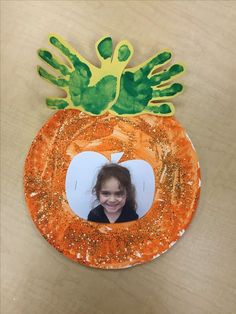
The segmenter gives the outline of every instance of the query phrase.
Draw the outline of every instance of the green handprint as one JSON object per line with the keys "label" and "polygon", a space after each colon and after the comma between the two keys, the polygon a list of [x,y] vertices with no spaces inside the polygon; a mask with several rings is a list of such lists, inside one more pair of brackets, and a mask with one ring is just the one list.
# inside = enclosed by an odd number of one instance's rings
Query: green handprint
{"label": "green handprint", "polygon": [[184,71],[184,67],[179,64],[174,64],[168,69],[158,73],[159,74],[152,74],[159,68],[171,60],[171,52],[165,51],[156,55],[142,64],[134,68],[126,69],[123,73],[121,77],[120,89],[119,96],[115,104],[111,107],[110,111],[119,115],[133,115],[143,113],[152,113],[158,115],[169,116],[174,114],[174,107],[172,103],[166,102],[156,102],[164,99],[168,99],[173,97],[177,94],[181,92],[183,88],[181,84],[175,83],[176,84],[162,86],[163,84],[168,82]]}
{"label": "green handprint", "polygon": [[61,75],[57,77],[49,73],[41,67],[38,67],[39,75],[67,92],[67,98],[47,98],[46,102],[49,107],[58,109],[71,108],[77,108],[94,115],[98,115],[102,114],[112,106],[116,100],[120,86],[120,78],[133,53],[133,47],[126,41],[121,41],[116,47],[112,57],[112,39],[109,37],[104,37],[97,42],[96,47],[96,51],[101,63],[101,67],[99,68],[93,65],[86,60],[67,43],[57,35],[51,35],[49,38],[51,44],[58,49],[68,60],[70,67],[62,63],[50,52],[46,50],[40,49],[38,53],[41,58],[48,64],[60,73]]}

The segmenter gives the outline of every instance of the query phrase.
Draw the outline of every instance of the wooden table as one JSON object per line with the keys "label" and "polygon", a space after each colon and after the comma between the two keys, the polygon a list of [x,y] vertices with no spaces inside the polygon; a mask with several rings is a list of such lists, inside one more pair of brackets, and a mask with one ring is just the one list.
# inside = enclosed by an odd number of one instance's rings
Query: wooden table
{"label": "wooden table", "polygon": [[[69,1],[2,1],[1,24],[2,46],[1,80],[2,86],[2,149],[1,153],[3,164],[1,176],[2,184],[2,297],[1,307],[3,314],[60,314],[93,314],[120,313],[137,314],[189,314],[202,313],[227,314],[236,312],[236,244],[235,238],[236,196],[235,137],[236,125],[235,94],[236,64],[235,60],[236,42],[236,1],[140,1],[118,2],[95,1],[91,2]],[[58,89],[46,83],[37,76],[36,65],[41,63],[36,54],[37,48],[48,47],[47,36],[49,32],[55,32],[65,38],[88,59],[98,65],[93,44],[102,36],[110,33],[116,42],[122,39],[129,39],[136,49],[131,65],[139,64],[157,51],[167,47],[174,52],[174,62],[184,62],[187,66],[187,73],[181,80],[185,86],[185,93],[175,99],[176,117],[186,129],[194,144],[199,156],[202,174],[202,194],[197,212],[188,230],[183,237],[171,250],[152,262],[124,270],[110,271],[88,268],[67,259],[50,246],[41,236],[32,222],[24,200],[23,183],[23,166],[28,149],[38,130],[53,113],[45,106],[45,97],[49,95],[60,95]]]}

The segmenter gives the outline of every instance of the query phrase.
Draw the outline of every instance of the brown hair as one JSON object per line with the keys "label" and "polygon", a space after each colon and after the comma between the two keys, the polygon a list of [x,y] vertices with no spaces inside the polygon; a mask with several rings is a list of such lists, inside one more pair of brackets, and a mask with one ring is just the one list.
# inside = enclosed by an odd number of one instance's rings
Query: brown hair
{"label": "brown hair", "polygon": [[127,198],[126,203],[129,208],[135,211],[136,209],[135,192],[135,188],[133,185],[131,181],[131,177],[130,173],[128,169],[124,167],[114,163],[111,163],[104,165],[100,170],[97,176],[97,180],[95,185],[93,189],[93,193],[96,194],[98,200],[99,198],[99,194],[101,190],[103,182],[113,177],[117,179],[120,183],[120,189],[124,189],[126,190]]}

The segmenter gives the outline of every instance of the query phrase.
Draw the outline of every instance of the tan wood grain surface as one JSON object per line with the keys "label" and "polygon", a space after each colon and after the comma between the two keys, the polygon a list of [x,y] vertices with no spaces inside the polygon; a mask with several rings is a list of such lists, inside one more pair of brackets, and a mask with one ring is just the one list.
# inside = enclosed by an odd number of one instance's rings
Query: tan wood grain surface
{"label": "tan wood grain surface", "polygon": [[[1,314],[108,314],[173,314],[232,314],[236,312],[236,239],[235,235],[236,215],[236,152],[236,97],[236,1],[230,1],[110,1],[1,1],[1,84],[2,88],[1,109],[2,126],[1,153],[2,162],[1,181],[1,229],[2,237]],[[135,65],[147,59],[158,50],[168,48],[174,51],[174,61],[186,63],[188,71],[181,80],[185,86],[185,93],[175,100],[176,116],[191,137],[199,156],[202,173],[202,194],[197,212],[188,230],[172,249],[154,261],[124,270],[110,271],[88,268],[68,260],[47,243],[41,236],[30,219],[24,199],[23,184],[23,166],[28,149],[38,130],[53,113],[45,106],[45,96],[60,95],[59,91],[39,78],[36,72],[36,65],[41,63],[36,54],[37,48],[48,47],[47,36],[49,32],[55,32],[65,38],[88,59],[98,65],[93,44],[103,35],[111,34],[116,43],[122,39],[129,39],[136,49],[131,64]]]}

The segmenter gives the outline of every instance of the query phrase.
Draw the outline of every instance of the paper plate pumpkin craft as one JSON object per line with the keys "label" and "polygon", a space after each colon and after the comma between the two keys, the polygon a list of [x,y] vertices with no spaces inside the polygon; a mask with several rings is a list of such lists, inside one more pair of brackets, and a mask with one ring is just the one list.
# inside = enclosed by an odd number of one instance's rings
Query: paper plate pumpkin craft
{"label": "paper plate pumpkin craft", "polygon": [[64,59],[60,59],[48,50],[40,49],[38,54],[58,75],[50,73],[42,67],[38,67],[38,72],[41,77],[67,92],[65,98],[47,98],[46,102],[48,107],[59,110],[44,124],[31,145],[25,164],[24,177],[25,197],[32,219],[39,230],[49,243],[66,256],[75,261],[88,266],[107,269],[125,268],[151,260],[168,250],[183,234],[190,222],[196,209],[200,192],[200,170],[195,150],[186,132],[174,118],[174,107],[170,100],[182,91],[182,84],[171,82],[184,72],[184,67],[179,64],[168,65],[171,59],[171,51],[162,51],[140,65],[132,68],[127,67],[134,50],[128,41],[122,41],[113,49],[111,37],[102,37],[96,45],[96,52],[101,64],[98,68],[90,63],[61,38],[56,35],[50,35],[49,40]]}

